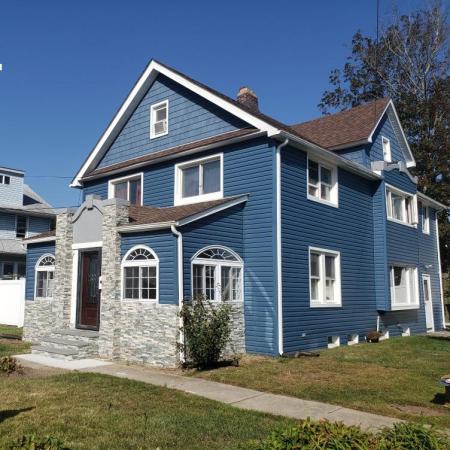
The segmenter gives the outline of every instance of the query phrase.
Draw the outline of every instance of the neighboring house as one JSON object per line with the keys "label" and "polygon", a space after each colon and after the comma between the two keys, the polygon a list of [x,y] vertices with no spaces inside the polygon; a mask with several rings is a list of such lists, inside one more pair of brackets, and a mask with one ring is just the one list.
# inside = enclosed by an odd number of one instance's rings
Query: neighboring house
{"label": "neighboring house", "polygon": [[[446,207],[417,191],[417,182],[407,169],[416,165],[392,102],[385,98],[347,111],[297,125],[287,126],[259,112],[257,96],[246,87],[240,90],[236,101],[156,61],[152,60],[74,178],[71,187],[82,189],[84,202],[78,209],[58,214],[56,231],[28,239],[25,338],[40,344],[32,351],[73,358],[91,355],[172,367],[178,360],[179,319],[177,314],[183,299],[202,294],[214,302],[229,302],[233,311],[233,344],[235,351],[274,355],[361,342],[369,330],[379,329],[385,338],[426,332],[444,327],[443,305],[436,212]],[[48,281],[55,277],[54,291],[41,282],[36,288],[35,278]]]}
{"label": "neighboring house", "polygon": [[22,242],[23,238],[31,237],[50,230],[54,222],[55,214],[49,205],[24,182],[24,172],[19,170],[0,167],[0,280],[10,280],[25,277],[25,269],[26,249]]}

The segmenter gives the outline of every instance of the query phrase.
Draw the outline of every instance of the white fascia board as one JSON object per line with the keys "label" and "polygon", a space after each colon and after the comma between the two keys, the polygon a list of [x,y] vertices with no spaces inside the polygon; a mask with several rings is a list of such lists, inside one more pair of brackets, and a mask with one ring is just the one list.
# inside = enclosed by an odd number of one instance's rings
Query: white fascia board
{"label": "white fascia board", "polygon": [[151,231],[165,229],[169,228],[170,229],[172,225],[176,225],[176,221],[170,221],[168,222],[163,222],[146,224],[134,225],[127,225],[119,226],[116,230],[120,233],[132,233],[144,231]]}
{"label": "white fascia board", "polygon": [[231,103],[200,86],[181,75],[160,64],[155,61],[151,61],[108,126],[70,185],[72,187],[81,187],[80,180],[90,167],[98,161],[116,136],[115,131],[120,130],[134,109],[159,73],[164,75],[181,85],[194,92],[244,121],[265,132],[270,136],[278,134],[280,130]]}
{"label": "white fascia board", "polygon": [[353,162],[328,150],[327,150],[289,133],[283,131],[279,134],[281,139],[288,138],[290,144],[296,146],[304,151],[308,151],[311,155],[315,156],[320,160],[324,161],[342,168],[366,178],[373,180],[379,180],[383,178],[380,175],[371,170],[367,169],[361,165]]}
{"label": "white fascia board", "polygon": [[54,236],[50,236],[52,237],[46,237],[34,239],[27,239],[27,240],[22,242],[23,245],[38,243],[40,243],[56,241],[56,237]]}
{"label": "white fascia board", "polygon": [[421,192],[417,192],[417,195],[420,200],[425,204],[434,208],[438,210],[447,210],[448,208],[449,207],[435,200]]}

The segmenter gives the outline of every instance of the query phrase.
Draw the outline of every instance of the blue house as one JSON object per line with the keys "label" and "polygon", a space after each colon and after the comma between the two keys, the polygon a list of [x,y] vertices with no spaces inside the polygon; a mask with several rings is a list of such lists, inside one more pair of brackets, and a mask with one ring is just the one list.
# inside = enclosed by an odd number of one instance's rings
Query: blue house
{"label": "blue house", "polygon": [[257,96],[248,88],[240,88],[236,101],[153,59],[142,74],[72,181],[71,187],[83,190],[83,204],[76,210],[69,209],[58,215],[56,231],[28,239],[25,338],[34,342],[33,352],[69,358],[97,356],[171,367],[178,362],[179,319],[177,314],[184,299],[202,294],[213,302],[229,302],[233,312],[232,351],[275,355],[362,342],[368,331],[378,330],[384,339],[443,329],[445,325],[436,212],[446,207],[417,191],[417,181],[408,170],[416,164],[391,100],[381,99],[350,110],[297,125],[285,125],[259,112]]}

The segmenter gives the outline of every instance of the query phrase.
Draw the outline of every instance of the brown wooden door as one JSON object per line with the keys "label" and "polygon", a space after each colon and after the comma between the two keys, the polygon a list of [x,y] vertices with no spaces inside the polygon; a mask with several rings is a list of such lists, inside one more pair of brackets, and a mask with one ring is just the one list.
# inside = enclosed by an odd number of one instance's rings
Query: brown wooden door
{"label": "brown wooden door", "polygon": [[79,300],[78,327],[99,330],[100,299],[99,279],[101,271],[101,250],[93,250],[91,251],[85,251],[80,254],[79,281]]}

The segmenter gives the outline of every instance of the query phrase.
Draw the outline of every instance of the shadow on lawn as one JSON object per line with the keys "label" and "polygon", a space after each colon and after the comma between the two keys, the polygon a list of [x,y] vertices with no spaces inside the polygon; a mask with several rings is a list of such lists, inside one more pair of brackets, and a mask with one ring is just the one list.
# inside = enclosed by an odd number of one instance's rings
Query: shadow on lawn
{"label": "shadow on lawn", "polygon": [[29,408],[24,408],[16,410],[8,410],[0,411],[0,423],[6,420],[6,419],[14,417],[20,414],[21,413],[29,411],[34,409],[34,407],[27,407]]}
{"label": "shadow on lawn", "polygon": [[437,393],[431,401],[431,403],[439,405],[445,405],[446,403],[446,398],[444,393]]}

